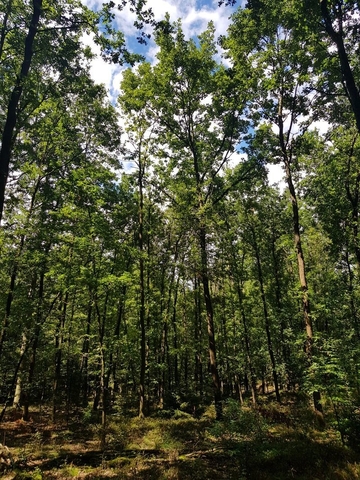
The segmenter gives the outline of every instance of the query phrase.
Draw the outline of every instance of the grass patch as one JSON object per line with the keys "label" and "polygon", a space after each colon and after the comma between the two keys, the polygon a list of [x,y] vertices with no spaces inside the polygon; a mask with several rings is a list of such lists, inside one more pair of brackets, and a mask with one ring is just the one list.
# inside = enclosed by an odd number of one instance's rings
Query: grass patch
{"label": "grass patch", "polygon": [[338,432],[332,427],[333,423],[321,424],[311,410],[306,405],[293,402],[280,406],[272,402],[260,406],[258,409],[242,408],[235,402],[229,401],[224,406],[224,419],[220,422],[215,422],[212,409],[208,409],[201,418],[196,419],[188,415],[177,418],[164,418],[159,416],[142,420],[135,418],[110,417],[107,429],[107,444],[104,452],[99,449],[99,425],[90,423],[85,425],[80,422],[57,424],[56,428],[42,419],[42,423],[29,425],[20,424],[7,435],[8,444],[15,462],[15,466],[2,473],[6,480],[104,479],[157,480],[207,480],[211,478],[218,480],[286,480],[291,478],[318,480],[351,480],[360,479],[360,457],[358,452],[342,445]]}

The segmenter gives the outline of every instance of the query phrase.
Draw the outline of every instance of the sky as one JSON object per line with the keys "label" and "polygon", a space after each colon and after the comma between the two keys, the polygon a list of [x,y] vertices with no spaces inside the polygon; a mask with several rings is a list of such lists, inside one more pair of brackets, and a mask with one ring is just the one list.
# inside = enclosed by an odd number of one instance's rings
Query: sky
{"label": "sky", "polygon": [[[207,27],[209,21],[214,21],[217,36],[225,34],[230,23],[230,14],[235,11],[235,7],[218,6],[218,0],[148,0],[147,5],[152,9],[156,21],[162,20],[168,12],[170,15],[170,20],[175,21],[181,18],[184,33],[187,38],[193,37],[204,31]],[[135,39],[137,33],[133,25],[135,18],[128,7],[121,11],[116,11],[116,26],[124,33],[127,43],[132,50],[142,54],[153,64],[156,60],[157,47],[151,39],[147,46],[138,45]],[[121,72],[128,67],[124,66],[106,64],[99,55],[92,63],[91,70],[91,75],[96,82],[105,84],[106,88],[108,89],[111,100],[115,100],[119,93],[119,87],[121,79]],[[94,10],[100,9],[103,2],[100,0],[82,0],[83,4]],[[95,53],[99,54],[100,50],[95,45],[91,37],[87,35],[84,39],[84,43],[90,46]],[[241,4],[241,0],[238,0],[237,5]]]}
{"label": "sky", "polygon": [[[241,4],[243,0],[238,0],[235,7],[225,6],[218,7],[218,0],[148,0],[147,5],[152,9],[156,21],[162,20],[168,12],[172,21],[176,21],[181,17],[183,30],[186,38],[195,37],[206,29],[210,20],[214,23],[217,36],[226,34],[230,21],[230,16]],[[115,104],[120,91],[120,85],[122,73],[128,67],[105,63],[100,56],[100,50],[94,43],[92,37],[86,35],[83,39],[85,44],[90,46],[93,51],[98,56],[91,62],[91,75],[95,82],[104,84],[108,92],[111,102]],[[116,26],[124,33],[127,43],[132,50],[143,55],[152,63],[156,62],[157,47],[151,39],[146,47],[138,44],[135,39],[137,34],[133,25],[135,18],[128,7],[121,11],[116,11]],[[269,184],[279,182],[283,176],[282,168],[278,165],[269,166]],[[100,10],[103,0],[82,0],[83,4],[94,10]]]}

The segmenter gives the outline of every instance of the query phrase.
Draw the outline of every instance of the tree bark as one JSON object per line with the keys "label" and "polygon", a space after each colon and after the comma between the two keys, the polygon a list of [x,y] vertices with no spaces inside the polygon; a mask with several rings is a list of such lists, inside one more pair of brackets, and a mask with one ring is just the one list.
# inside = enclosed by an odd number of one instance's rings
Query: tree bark
{"label": "tree bark", "polygon": [[345,251],[345,259],[348,275],[348,290],[350,298],[350,303],[354,329],[359,340],[360,338],[359,319],[359,315],[355,304],[354,285],[354,274],[351,268],[351,263],[349,257],[348,247],[346,244]]}
{"label": "tree bark", "polygon": [[[43,311],[44,283],[45,271],[43,270],[40,275],[40,278],[38,292],[38,300],[34,332],[34,336],[32,344],[31,351],[28,374],[27,384],[23,391],[23,420],[29,421],[30,393],[30,392],[34,378],[35,370],[36,358],[37,350],[42,323]],[[48,253],[49,246],[46,253]]]}
{"label": "tree bark", "polygon": [[[306,270],[301,238],[298,202],[295,187],[293,181],[291,168],[292,158],[292,151],[288,152],[288,138],[285,139],[283,119],[283,91],[279,96],[278,116],[279,140],[282,153],[283,161],[285,168],[286,178],[291,200],[293,216],[293,224],[294,240],[297,259],[299,280],[302,293],[302,299],[303,315],[306,335],[305,348],[308,364],[310,366],[312,362],[313,338],[313,330],[308,293],[308,286],[306,276]],[[313,394],[314,407],[317,411],[322,412],[322,407],[320,401],[320,393],[316,391]]]}
{"label": "tree bark", "polygon": [[203,394],[203,373],[202,350],[202,325],[201,308],[201,304],[199,296],[199,285],[196,277],[194,280],[194,329],[195,351],[195,359],[194,366],[195,370],[194,375],[195,385],[195,389],[201,397]]}
{"label": "tree bark", "polygon": [[281,289],[281,274],[279,268],[279,264],[278,257],[276,253],[275,242],[277,241],[273,235],[272,240],[272,256],[274,268],[275,292],[275,296],[277,313],[280,318],[280,333],[282,353],[283,359],[285,364],[285,368],[287,379],[287,386],[290,390],[291,380],[291,373],[289,369],[290,351],[289,346],[286,341],[284,333],[286,328],[286,324],[284,318],[282,302]]}
{"label": "tree bark", "polygon": [[147,349],[146,348],[146,326],[145,321],[146,317],[145,304],[145,273],[144,250],[144,209],[143,186],[143,167],[139,158],[138,188],[139,186],[139,207],[138,218],[139,224],[138,237],[139,253],[140,285],[139,283],[140,291],[140,309],[139,313],[140,329],[140,371],[139,394],[139,418],[144,418],[145,414],[145,388],[146,366]]}
{"label": "tree bark", "polygon": [[272,372],[275,390],[276,398],[279,403],[281,402],[280,394],[279,390],[278,379],[275,356],[274,353],[272,342],[270,326],[270,322],[265,294],[263,274],[261,261],[260,254],[259,246],[257,242],[255,230],[252,226],[251,228],[253,239],[253,243],[255,254],[257,266],[259,283],[264,315],[265,327],[267,339],[268,350],[271,362],[272,368]]}
{"label": "tree bark", "polygon": [[[2,328],[0,334],[0,358],[1,358],[4,345],[6,339],[9,322],[14,294],[15,287],[17,279],[18,271],[18,266],[19,260],[21,256],[25,245],[26,235],[23,233],[20,238],[19,249],[15,259],[11,274],[10,283],[7,296],[5,312]],[[31,201],[25,224],[25,231],[26,231],[30,221],[34,207],[35,203],[36,196],[40,187],[41,181],[41,177],[38,177],[35,186],[34,190],[32,194]]]}
{"label": "tree bark", "polygon": [[56,418],[57,407],[59,403],[59,389],[61,377],[62,348],[63,342],[63,334],[65,323],[66,318],[68,301],[69,297],[69,292],[67,289],[63,302],[60,303],[60,315],[56,331],[55,338],[55,362],[53,388],[52,420],[55,424]]}
{"label": "tree bark", "polygon": [[0,37],[0,63],[2,58],[5,40],[7,32],[7,24],[12,8],[12,0],[8,0],[7,7],[5,12],[1,30]]}
{"label": "tree bark", "polygon": [[82,404],[84,408],[88,406],[88,368],[89,354],[90,340],[91,326],[93,310],[93,296],[90,290],[90,298],[88,306],[87,318],[86,327],[86,331],[83,343],[82,350],[82,357],[80,369],[81,379],[81,384]]}
{"label": "tree bark", "polygon": [[207,252],[206,233],[205,227],[202,225],[199,230],[199,235],[201,255],[201,272],[200,274],[203,287],[206,311],[209,348],[209,360],[210,368],[213,384],[215,405],[216,415],[216,419],[219,420],[222,418],[222,401],[221,384],[217,366],[216,351],[213,308],[211,295],[209,285]]}
{"label": "tree bark", "polygon": [[1,223],[3,213],[5,198],[5,190],[8,177],[9,169],[14,141],[14,132],[18,117],[18,107],[23,90],[24,85],[24,81],[28,75],[33,55],[33,46],[36,34],[38,30],[42,8],[42,0],[33,0],[33,12],[28,32],[25,41],[25,47],[23,60],[20,72],[18,76],[9,101],[4,128],[1,141],[0,156],[0,221]]}
{"label": "tree bark", "polygon": [[[125,300],[127,288],[125,284],[122,288],[118,307],[116,324],[114,332],[114,336],[116,340],[116,344],[115,351],[111,350],[109,358],[109,374],[112,378],[112,383],[113,383],[110,395],[112,400],[114,400],[115,391],[116,393],[119,387],[119,383],[117,377],[117,371],[119,356],[119,347],[120,329],[123,318],[124,311],[125,307]],[[108,382],[110,385],[110,378]]]}
{"label": "tree bark", "polygon": [[[325,29],[327,33],[336,46],[342,74],[342,80],[345,85],[347,94],[353,111],[358,131],[360,132],[360,96],[350,64],[347,52],[346,52],[342,30],[343,24],[342,18],[338,18],[339,30],[337,31],[334,29],[327,0],[320,0],[321,13],[324,21]],[[339,14],[341,15],[341,9]],[[340,10],[341,6],[339,6]]]}
{"label": "tree bark", "polygon": [[9,387],[7,396],[0,414],[0,422],[2,422],[4,418],[8,405],[9,405],[12,393],[17,381],[18,375],[21,367],[23,363],[24,358],[28,348],[28,344],[26,344],[23,350],[22,350],[17,364],[13,375],[11,384]]}
{"label": "tree bark", "polygon": [[[240,280],[240,276],[237,265],[237,260],[233,244],[231,246],[231,250],[233,261],[235,273],[234,277],[236,289],[240,310],[242,322],[244,330],[244,335],[247,367],[248,367],[250,375],[250,382],[251,386],[252,402],[253,406],[257,406],[257,394],[256,385],[257,381],[255,371],[253,364],[252,357],[250,337],[248,329],[248,325],[244,307],[243,302],[242,282]],[[242,265],[245,259],[245,255],[243,255],[242,260]]]}

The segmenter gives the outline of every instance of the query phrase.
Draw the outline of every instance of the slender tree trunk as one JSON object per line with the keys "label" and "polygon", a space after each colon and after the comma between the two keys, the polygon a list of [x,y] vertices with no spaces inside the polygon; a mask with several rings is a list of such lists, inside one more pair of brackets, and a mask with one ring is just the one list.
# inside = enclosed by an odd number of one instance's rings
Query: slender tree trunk
{"label": "slender tree trunk", "polygon": [[[313,330],[308,293],[308,286],[306,276],[306,271],[300,231],[299,210],[296,192],[293,181],[291,169],[292,158],[291,149],[288,153],[288,140],[285,136],[284,132],[283,115],[283,95],[280,93],[279,100],[278,120],[279,132],[279,138],[286,175],[286,179],[288,186],[292,206],[293,218],[293,224],[294,240],[297,259],[299,280],[302,293],[302,299],[303,315],[305,326],[306,335],[305,350],[307,357],[309,367],[312,362],[313,338]],[[318,411],[322,413],[322,407],[320,401],[320,392],[314,390],[313,395],[314,408]]]}
{"label": "slender tree trunk", "polygon": [[[25,375],[25,365],[24,357],[30,346],[34,347],[34,342],[36,342],[39,330],[46,319],[51,313],[59,295],[56,295],[53,300],[48,311],[45,315],[38,311],[37,316],[39,320],[38,326],[35,330],[33,335],[29,340],[25,332],[23,332],[20,350],[20,359],[17,365],[11,385],[9,389],[8,397],[12,394],[14,386],[16,382],[15,392],[13,400],[13,406],[19,410],[24,398],[27,394],[26,389],[28,385],[25,378],[25,395],[23,389],[23,382]],[[36,276],[35,275],[27,298],[32,299],[34,292],[36,289]]]}
{"label": "slender tree trunk", "polygon": [[194,284],[194,321],[195,319],[194,326],[195,350],[195,373],[194,377],[195,381],[195,387],[200,396],[204,395],[203,394],[203,372],[202,349],[202,319],[201,304],[199,296],[199,285],[197,280],[195,277]]}
{"label": "slender tree trunk", "polygon": [[12,91],[7,110],[6,118],[1,141],[0,156],[0,223],[2,218],[5,198],[5,190],[8,177],[9,169],[14,141],[14,133],[18,117],[18,107],[23,90],[24,85],[24,81],[28,75],[31,64],[33,53],[33,47],[36,34],[38,30],[39,23],[42,10],[42,0],[33,0],[33,11],[28,32],[25,41],[25,47],[23,61],[21,67],[20,73],[17,77],[15,85]]}
{"label": "slender tree trunk", "polygon": [[[162,366],[161,378],[159,384],[159,402],[160,408],[164,408],[164,403],[165,385],[168,384],[170,390],[172,386],[171,383],[171,366],[169,350],[168,325],[170,320],[174,330],[174,342],[177,344],[176,308],[179,283],[179,276],[178,274],[175,281],[177,263],[178,259],[178,252],[179,240],[178,238],[175,244],[174,258],[174,262],[170,279],[167,296],[166,317],[163,323],[163,328],[161,348],[161,358],[160,362]],[[162,289],[164,285],[166,271],[162,271]],[[177,354],[175,349],[175,362],[177,362]],[[169,249],[171,244],[171,238],[169,238]],[[167,370],[165,369],[166,361],[167,359]],[[166,375],[168,380],[166,383]]]}
{"label": "slender tree trunk", "polygon": [[162,325],[162,329],[160,347],[159,364],[161,368],[160,369],[158,383],[158,398],[159,408],[162,409],[164,408],[164,400],[166,384],[166,376],[167,372],[165,368],[166,356],[168,349],[168,330],[169,308],[173,279],[173,274],[171,279],[168,293],[167,306],[165,310],[163,299],[165,296],[165,274],[166,270],[163,267],[161,275],[161,284],[160,293],[161,297],[160,306],[160,316],[163,320]]}
{"label": "slender tree trunk", "polygon": [[180,278],[178,275],[176,283],[172,308],[172,318],[173,340],[174,355],[173,353],[174,360],[174,380],[175,388],[177,389],[179,385],[179,365],[178,344],[178,340],[177,317],[177,306],[179,291],[179,286]]}
{"label": "slender tree trunk", "polygon": [[279,264],[278,257],[276,253],[275,243],[275,239],[273,236],[272,241],[272,254],[274,269],[275,291],[275,295],[276,307],[277,313],[280,319],[280,332],[281,344],[283,360],[284,360],[287,379],[287,383],[288,389],[290,389],[291,379],[291,373],[289,369],[290,352],[289,347],[284,334],[286,327],[283,311],[281,289],[281,277],[279,269]]}
{"label": "slender tree trunk", "polygon": [[213,307],[209,284],[207,251],[206,236],[206,231],[204,226],[200,226],[199,235],[201,255],[201,279],[203,287],[206,311],[209,348],[209,358],[210,370],[213,382],[214,395],[216,415],[217,420],[222,419],[222,403],[221,384],[217,366],[216,351]]}
{"label": "slender tree trunk", "polygon": [[[1,360],[2,353],[8,330],[12,304],[14,296],[14,292],[18,273],[18,264],[22,254],[25,244],[26,237],[23,233],[20,238],[19,249],[15,260],[12,269],[10,281],[10,285],[8,291],[7,297],[4,317],[2,327],[0,334],[0,358]],[[31,218],[35,203],[36,196],[40,186],[42,178],[38,177],[35,186],[34,190],[32,194],[30,206],[25,224],[25,232],[27,229],[27,227]]]}
{"label": "slender tree trunk", "polygon": [[10,285],[7,296],[5,312],[2,328],[0,335],[0,358],[1,358],[4,345],[6,338],[9,325],[9,321],[13,299],[16,280],[17,276],[18,268],[16,262],[11,273]]}
{"label": "slender tree trunk", "polygon": [[353,242],[353,247],[357,261],[358,269],[360,269],[360,253],[359,230],[359,206],[360,184],[360,172],[353,173],[352,168],[354,155],[356,155],[355,148],[359,136],[357,132],[353,137],[350,149],[347,153],[347,177],[345,183],[345,189],[348,201],[350,202],[351,208],[351,214],[350,231],[352,232]]}
{"label": "slender tree trunk", "polygon": [[106,380],[106,368],[105,347],[104,343],[106,323],[108,305],[109,293],[107,290],[104,301],[103,313],[100,312],[96,293],[94,300],[98,323],[98,335],[100,351],[100,357],[99,361],[100,365],[99,393],[98,397],[101,405],[101,450],[104,451],[106,444],[107,413],[108,407],[108,394],[107,396],[108,386]]}
{"label": "slender tree trunk", "polygon": [[273,379],[274,383],[276,398],[279,403],[281,402],[280,394],[279,390],[278,379],[275,357],[272,342],[270,324],[266,299],[262,267],[260,256],[259,246],[257,242],[256,235],[254,228],[251,225],[251,229],[253,238],[253,245],[255,253],[258,272],[258,277],[260,286],[260,290],[263,307],[265,326],[266,333],[267,339],[268,350],[271,362]]}
{"label": "slender tree trunk", "polygon": [[289,160],[286,159],[285,164],[287,181],[291,199],[293,210],[293,223],[295,247],[296,251],[300,284],[302,292],[302,298],[303,314],[305,323],[306,337],[306,342],[305,349],[308,356],[311,358],[313,337],[313,330],[310,312],[310,304],[308,296],[308,286],[306,276],[305,262],[304,257],[301,239],[299,217],[299,211],[296,193],[292,179],[292,177]]}
{"label": "slender tree trunk", "polygon": [[139,259],[140,277],[140,310],[139,314],[140,326],[140,333],[141,337],[140,344],[140,375],[139,392],[140,396],[139,403],[139,417],[144,419],[145,401],[145,388],[146,366],[146,358],[147,354],[146,343],[146,325],[145,319],[146,315],[145,304],[145,275],[144,252],[144,235],[143,216],[144,212],[143,189],[143,181],[141,165],[140,163],[139,170],[139,193],[140,197],[138,218],[139,222],[139,231],[138,236],[140,261]]}
{"label": "slender tree trunk", "polygon": [[125,284],[122,289],[117,312],[117,319],[115,328],[114,335],[116,341],[116,345],[115,350],[110,352],[109,365],[109,370],[113,380],[113,386],[112,390],[111,395],[112,400],[114,400],[115,392],[117,392],[119,387],[117,376],[117,370],[119,359],[120,354],[119,347],[120,329],[123,318],[125,303],[126,290],[127,289]]}
{"label": "slender tree trunk", "polygon": [[1,62],[4,48],[4,44],[6,36],[8,32],[7,29],[7,24],[12,8],[12,0],[8,0],[7,7],[5,13],[4,11],[4,16],[2,26],[0,32],[0,64]]}
{"label": "slender tree trunk", "polygon": [[[243,405],[244,401],[243,399],[241,381],[241,377],[238,372],[239,368],[237,360],[236,360],[236,364],[232,365],[233,383],[233,392],[237,395],[239,399],[240,405]],[[231,317],[232,315],[232,336],[233,340],[232,349],[233,358],[236,359],[238,355],[237,348],[237,343],[236,339],[239,326],[237,322],[235,302],[231,302],[232,308]],[[231,279],[231,296],[234,293],[232,287],[234,286],[234,282]]]}
{"label": "slender tree trunk", "polygon": [[[222,336],[223,340],[222,343],[225,353],[225,368],[226,376],[223,376],[222,381],[222,393],[228,395],[230,387],[232,382],[231,378],[232,376],[230,372],[229,355],[229,344],[228,339],[226,318],[227,314],[226,309],[226,305],[224,291],[224,287],[220,279],[219,290],[218,294],[221,298],[221,312],[220,317],[221,315]],[[224,357],[221,354],[220,358]]]}
{"label": "slender tree trunk", "polygon": [[[238,261],[235,252],[233,244],[231,249],[235,274],[235,283],[239,304],[241,316],[244,332],[244,336],[246,356],[246,361],[247,365],[250,375],[250,380],[252,399],[253,406],[257,406],[257,391],[256,387],[257,381],[254,367],[252,359],[251,345],[247,319],[244,307],[243,300],[242,284],[240,280],[240,275],[238,269]],[[245,258],[245,253],[242,258],[241,264],[243,265]]]}
{"label": "slender tree trunk", "polygon": [[65,325],[66,316],[69,297],[69,292],[67,289],[63,302],[60,303],[60,316],[55,335],[55,357],[53,389],[52,420],[54,424],[56,420],[56,415],[57,407],[59,403],[59,389],[61,377],[62,348],[63,342],[63,333]]}
{"label": "slender tree trunk", "polygon": [[[19,372],[17,376],[15,392],[13,402],[13,407],[19,410],[21,409],[22,389],[22,384],[23,378],[22,380],[21,364],[20,367]],[[27,345],[28,341],[27,337],[25,333],[23,333],[22,338],[22,340],[20,350],[20,358],[24,358],[25,353],[27,349]]]}
{"label": "slender tree trunk", "polygon": [[257,388],[256,390],[257,381],[254,367],[252,357],[250,339],[248,328],[248,324],[244,308],[242,296],[242,289],[240,284],[237,280],[237,291],[239,300],[241,315],[244,331],[244,335],[246,355],[246,360],[250,375],[250,384],[251,390],[253,407],[257,405]]}
{"label": "slender tree trunk", "polygon": [[28,348],[28,345],[30,344],[26,344],[25,347],[21,353],[13,375],[11,383],[9,387],[7,396],[3,405],[3,407],[0,414],[0,422],[2,422],[4,418],[6,411],[7,408],[10,403],[11,400],[11,396],[14,390],[16,384],[20,369],[23,363],[24,358]]}
{"label": "slender tree trunk", "polygon": [[[34,336],[32,344],[31,351],[28,374],[27,384],[23,391],[23,420],[29,421],[30,392],[32,387],[34,376],[35,370],[37,349],[41,330],[43,315],[43,307],[44,287],[44,283],[45,271],[43,270],[40,275],[38,294],[38,300],[34,332]],[[50,244],[46,250],[46,253],[48,253],[50,246]]]}
{"label": "slender tree trunk", "polygon": [[[149,302],[147,298],[149,296],[150,288],[152,266],[151,261],[151,238],[149,232],[151,232],[152,227],[151,223],[152,217],[151,209],[152,205],[149,201],[148,206],[147,222],[148,224],[146,240],[146,261],[144,258],[144,263],[146,276],[145,315],[146,322],[145,327],[145,333],[150,331],[151,317],[151,313],[150,306]],[[152,337],[146,334],[146,348],[145,363],[146,379],[145,392],[146,406],[145,411],[147,415],[150,411],[150,401],[151,381],[151,371],[149,367],[149,359],[151,348],[151,343]]]}
{"label": "slender tree trunk", "polygon": [[107,416],[107,387],[105,379],[106,379],[105,359],[104,346],[105,345],[101,344],[100,349],[101,370],[100,379],[100,390],[101,394],[100,396],[102,409],[101,424],[101,450],[104,451],[106,444],[106,438]]}
{"label": "slender tree trunk", "polygon": [[348,274],[348,289],[350,297],[350,303],[354,329],[358,338],[360,339],[360,332],[359,325],[358,312],[355,304],[354,293],[354,275],[351,268],[351,263],[350,263],[348,247],[346,245],[345,252],[345,258]]}
{"label": "slender tree trunk", "polygon": [[[313,329],[311,317],[310,306],[308,295],[308,286],[306,276],[306,271],[301,239],[299,217],[299,211],[297,199],[292,177],[289,158],[285,155],[284,160],[286,171],[286,176],[292,204],[293,214],[293,223],[295,247],[296,251],[300,284],[302,292],[302,304],[306,335],[305,350],[307,357],[309,367],[312,363],[313,343]],[[314,390],[313,395],[314,408],[318,411],[322,413],[322,407],[320,401],[320,392]]]}
{"label": "slender tree trunk", "polygon": [[237,395],[239,399],[239,400],[241,407],[244,403],[241,386],[241,383],[237,374],[235,374],[234,377],[234,382]]}
{"label": "slender tree trunk", "polygon": [[[23,398],[22,389],[23,379],[24,373],[21,367],[16,381],[16,385],[14,397],[13,406],[20,410],[21,406],[22,396]],[[20,351],[20,357],[23,357],[28,347],[28,340],[26,332],[24,328],[22,335]],[[28,300],[30,303],[33,299],[36,289],[36,276],[34,275],[28,294]]]}
{"label": "slender tree trunk", "polygon": [[[345,87],[355,118],[358,131],[360,132],[360,95],[354,76],[345,47],[342,29],[343,29],[343,18],[337,18],[338,32],[334,29],[329,10],[328,1],[326,0],[321,0],[320,3],[321,12],[324,22],[326,31],[329,36],[336,46],[341,69],[342,78],[341,79]],[[337,2],[337,8],[341,9],[340,2]]]}
{"label": "slender tree trunk", "polygon": [[90,291],[90,298],[88,306],[86,329],[85,337],[83,341],[82,352],[82,357],[80,369],[80,372],[82,380],[82,404],[84,408],[88,406],[88,393],[89,389],[88,384],[88,369],[89,351],[90,343],[91,325],[93,309],[93,301],[92,294]]}

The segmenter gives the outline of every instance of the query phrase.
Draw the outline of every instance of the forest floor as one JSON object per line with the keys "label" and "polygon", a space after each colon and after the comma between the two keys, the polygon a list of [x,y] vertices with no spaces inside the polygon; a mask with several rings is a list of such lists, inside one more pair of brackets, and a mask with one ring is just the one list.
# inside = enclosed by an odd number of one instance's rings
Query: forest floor
{"label": "forest floor", "polygon": [[265,403],[256,410],[248,408],[239,409],[234,401],[227,404],[223,421],[215,422],[213,409],[209,409],[198,419],[176,410],[171,418],[150,417],[143,420],[112,415],[109,419],[104,452],[100,448],[100,424],[92,423],[86,415],[78,415],[53,425],[45,412],[34,412],[30,422],[5,420],[0,426],[0,441],[9,448],[13,464],[3,467],[0,477],[5,480],[80,479],[103,479],[160,480],[164,479],[197,480],[283,480],[287,479],[336,480],[360,479],[360,453],[343,444],[331,415],[325,415],[325,423],[307,406],[289,402],[280,406],[273,403]]}

